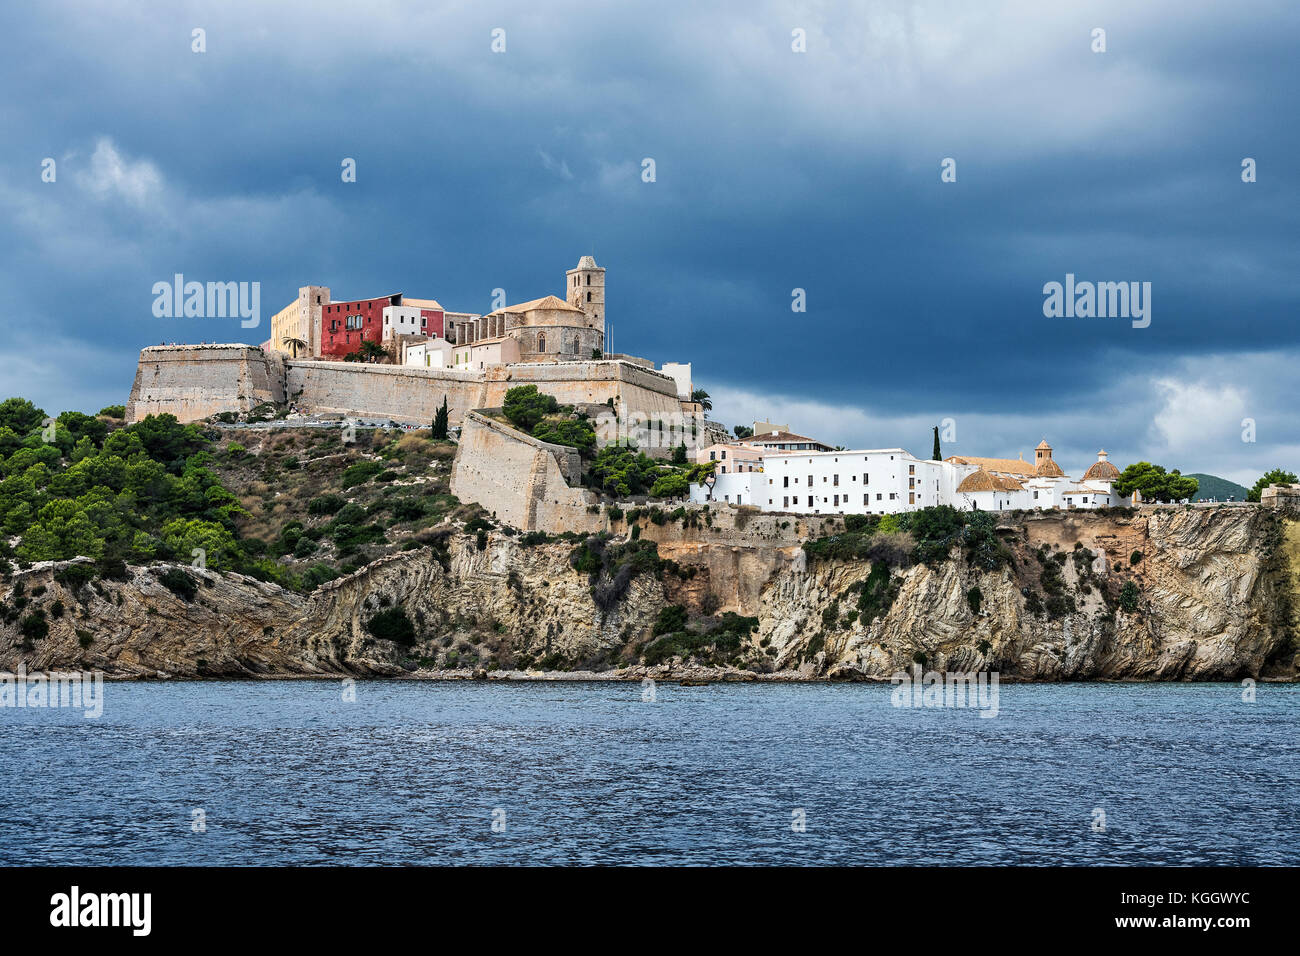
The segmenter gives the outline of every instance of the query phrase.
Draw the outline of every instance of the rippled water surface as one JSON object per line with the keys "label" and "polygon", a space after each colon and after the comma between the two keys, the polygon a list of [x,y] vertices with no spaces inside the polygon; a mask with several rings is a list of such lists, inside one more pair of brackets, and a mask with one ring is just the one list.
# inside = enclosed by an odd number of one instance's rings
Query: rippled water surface
{"label": "rippled water surface", "polygon": [[[723,863],[846,864],[1300,864],[1300,687],[1260,684],[1256,703],[1244,703],[1238,685],[1002,685],[999,716],[983,720],[972,710],[894,708],[889,685],[660,685],[652,703],[637,684],[358,682],[355,702],[343,702],[339,682],[108,683],[103,717],[87,721],[78,711],[0,709],[0,863],[139,864]],[[206,833],[191,832],[192,810],[206,814]],[[504,811],[505,832],[492,832],[493,810]],[[807,831],[792,830],[792,814],[802,808]],[[1095,809],[1105,810],[1105,832],[1092,829]]]}

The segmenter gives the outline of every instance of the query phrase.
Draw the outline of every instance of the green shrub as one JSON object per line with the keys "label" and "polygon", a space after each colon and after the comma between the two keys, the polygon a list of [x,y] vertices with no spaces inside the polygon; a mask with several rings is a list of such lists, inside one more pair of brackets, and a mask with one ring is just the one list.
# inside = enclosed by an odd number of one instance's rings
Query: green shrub
{"label": "green shrub", "polygon": [[982,602],[982,592],[978,586],[973,586],[966,591],[966,598],[969,606],[973,614],[978,614],[980,610]]}
{"label": "green shrub", "polygon": [[1130,559],[1130,565],[1138,565],[1143,559],[1143,552],[1136,550],[1132,552]]}
{"label": "green shrub", "polygon": [[1120,605],[1123,610],[1130,613],[1136,611],[1138,607],[1140,592],[1135,582],[1131,578],[1124,583],[1120,591],[1119,600]]}
{"label": "green shrub", "polygon": [[685,629],[687,621],[687,613],[685,607],[681,605],[670,605],[660,609],[652,629],[652,635],[659,635]]}
{"label": "green shrub", "polygon": [[186,572],[176,568],[168,568],[158,576],[158,581],[180,598],[188,602],[193,600],[197,593],[198,586],[193,577]]}
{"label": "green shrub", "polygon": [[340,481],[342,488],[347,489],[365,483],[383,471],[384,467],[381,463],[372,461],[362,461],[350,466],[343,471]]}
{"label": "green shrub", "polygon": [[388,640],[404,646],[413,646],[416,641],[415,628],[402,606],[395,606],[378,612],[367,620],[365,627],[375,639]]}
{"label": "green shrub", "polygon": [[333,515],[343,508],[346,502],[341,496],[334,494],[327,494],[310,500],[307,507],[308,514],[316,516],[329,514]]}
{"label": "green shrub", "polygon": [[38,640],[47,637],[49,630],[49,626],[43,611],[37,609],[21,619],[19,626],[20,632],[26,641]]}

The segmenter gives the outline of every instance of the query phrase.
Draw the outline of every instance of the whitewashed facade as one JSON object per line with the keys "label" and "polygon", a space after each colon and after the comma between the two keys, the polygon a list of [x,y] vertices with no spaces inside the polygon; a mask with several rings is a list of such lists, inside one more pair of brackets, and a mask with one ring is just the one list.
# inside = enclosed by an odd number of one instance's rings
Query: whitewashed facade
{"label": "whitewashed facade", "polygon": [[885,514],[907,512],[945,504],[963,510],[999,511],[1049,509],[1090,509],[1120,504],[1119,495],[1111,489],[1120,472],[1107,462],[1104,450],[1082,480],[1070,479],[1051,458],[1051,448],[1045,441],[1038,447],[1035,463],[1012,459],[954,457],[941,461],[915,458],[903,448],[786,453],[765,452],[761,471],[715,474],[712,491],[705,485],[691,485],[691,500],[752,504],[768,511],[802,514]]}

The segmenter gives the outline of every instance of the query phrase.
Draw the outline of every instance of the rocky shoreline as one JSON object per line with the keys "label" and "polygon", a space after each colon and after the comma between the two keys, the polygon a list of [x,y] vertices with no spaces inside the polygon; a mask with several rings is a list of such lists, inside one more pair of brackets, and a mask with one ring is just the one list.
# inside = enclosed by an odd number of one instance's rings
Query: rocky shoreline
{"label": "rocky shoreline", "polygon": [[[1010,518],[998,530],[1012,556],[994,571],[975,567],[956,549],[943,561],[889,567],[889,600],[869,609],[863,597],[877,568],[871,560],[812,558],[780,527],[745,527],[737,515],[706,528],[647,524],[642,533],[668,571],[624,577],[612,591],[608,577],[575,570],[572,540],[526,544],[503,531],[451,537],[442,552],[426,548],[393,554],[305,594],[242,575],[164,565],[130,567],[125,578],[68,584],[67,562],[39,564],[17,572],[0,589],[0,672],[98,671],[110,679],[188,679],[393,678],[431,680],[739,682],[882,681],[919,663],[925,671],[998,673],[1001,682],[1295,680],[1298,676],[1297,615],[1300,599],[1300,519],[1256,507],[1223,509],[1155,510],[1122,515],[1057,512]],[[731,626],[732,649],[722,661],[707,640],[704,656],[651,654],[656,620],[673,609],[686,621]],[[384,638],[373,622],[397,608],[415,631],[404,642]],[[194,578],[190,593],[177,593],[165,584],[179,570]],[[38,637],[21,629],[38,610],[45,625]]]}

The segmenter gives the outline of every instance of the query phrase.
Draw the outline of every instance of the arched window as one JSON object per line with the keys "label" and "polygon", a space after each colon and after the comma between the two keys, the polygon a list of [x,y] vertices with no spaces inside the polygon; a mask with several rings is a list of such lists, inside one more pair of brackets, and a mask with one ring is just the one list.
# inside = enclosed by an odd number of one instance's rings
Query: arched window
{"label": "arched window", "polygon": [[545,333],[539,333],[538,338],[538,345],[537,347],[539,352],[546,352],[546,340]]}
{"label": "arched window", "polygon": [[591,278],[590,274],[586,274],[586,285],[590,286],[591,282]]}
{"label": "arched window", "polygon": [[588,302],[590,302],[591,301],[592,295],[590,291],[588,291],[586,297]]}

